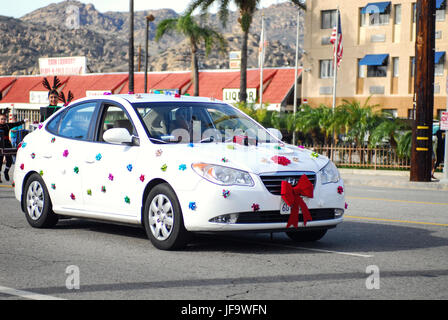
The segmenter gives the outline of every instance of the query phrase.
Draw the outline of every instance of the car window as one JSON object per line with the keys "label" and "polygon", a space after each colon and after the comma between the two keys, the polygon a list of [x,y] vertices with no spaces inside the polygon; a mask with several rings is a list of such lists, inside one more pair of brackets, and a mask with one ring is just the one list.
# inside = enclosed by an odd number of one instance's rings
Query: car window
{"label": "car window", "polygon": [[74,139],[82,140],[86,140],[88,137],[89,129],[92,116],[95,110],[96,104],[94,101],[89,103],[81,104],[73,107],[65,113],[60,123],[59,131],[58,132],[61,136]]}
{"label": "car window", "polygon": [[101,122],[99,128],[98,141],[103,141],[104,143],[103,136],[104,132],[109,129],[116,128],[124,128],[128,130],[129,134],[134,136],[138,136],[136,129],[132,122],[123,108],[113,105],[105,105],[101,119]]}
{"label": "car window", "polygon": [[65,112],[61,112],[57,115],[51,120],[50,121],[46,127],[46,129],[50,132],[54,134],[58,134],[59,126],[60,121],[64,113]]}

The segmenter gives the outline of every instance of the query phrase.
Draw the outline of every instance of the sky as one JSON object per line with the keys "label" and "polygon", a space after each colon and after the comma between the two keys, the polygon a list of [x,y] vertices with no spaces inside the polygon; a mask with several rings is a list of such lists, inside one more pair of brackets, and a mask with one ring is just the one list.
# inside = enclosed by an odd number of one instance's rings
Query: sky
{"label": "sky", "polygon": [[[10,1],[6,0],[2,0],[3,4],[0,7],[0,15],[18,18],[39,8],[44,7],[52,3],[60,2],[63,0],[16,0]],[[168,8],[180,13],[185,10],[190,1],[188,0],[165,0],[161,1],[147,0],[134,0],[134,11]],[[83,3],[92,3],[98,11],[102,12],[111,11],[129,11],[129,1],[123,0],[79,0]],[[275,4],[284,2],[287,0],[261,0],[261,7],[266,7]],[[235,7],[230,9],[235,10]],[[8,4],[4,5],[6,1]]]}

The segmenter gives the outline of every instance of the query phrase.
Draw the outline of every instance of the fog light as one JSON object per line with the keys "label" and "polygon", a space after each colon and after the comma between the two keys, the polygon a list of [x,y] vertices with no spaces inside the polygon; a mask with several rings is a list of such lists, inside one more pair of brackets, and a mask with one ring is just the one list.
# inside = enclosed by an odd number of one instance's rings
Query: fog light
{"label": "fog light", "polygon": [[344,212],[344,210],[342,209],[335,209],[334,215],[335,213],[335,218],[339,218],[343,216]]}
{"label": "fog light", "polygon": [[227,215],[223,215],[215,217],[209,220],[210,222],[219,223],[233,224],[237,222],[238,218],[238,214],[225,214]]}

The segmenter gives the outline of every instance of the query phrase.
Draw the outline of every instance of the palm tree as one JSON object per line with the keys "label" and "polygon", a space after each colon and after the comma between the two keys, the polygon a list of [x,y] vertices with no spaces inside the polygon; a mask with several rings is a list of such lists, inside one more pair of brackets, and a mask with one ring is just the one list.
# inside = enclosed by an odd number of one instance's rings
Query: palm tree
{"label": "palm tree", "polygon": [[[247,88],[247,50],[249,31],[253,17],[258,5],[262,0],[233,0],[234,3],[239,10],[240,15],[238,22],[243,33],[243,37],[241,51],[240,82],[240,89],[239,98],[240,102],[246,102],[247,98],[246,88]],[[229,14],[229,10],[230,0],[192,0],[187,9],[187,13],[191,14],[195,9],[200,8],[203,15],[205,15],[208,9],[212,4],[217,3],[219,8],[218,13],[221,22],[225,27]],[[289,0],[303,10],[306,10],[305,0]]]}
{"label": "palm tree", "polygon": [[189,41],[191,53],[191,70],[194,87],[194,95],[199,96],[199,73],[197,53],[200,43],[204,40],[206,56],[208,55],[214,45],[218,45],[220,51],[224,52],[226,46],[226,42],[223,36],[211,28],[200,26],[189,13],[177,18],[166,19],[160,22],[157,27],[156,32],[155,40],[159,41],[161,37],[169,32],[176,32],[184,35]]}

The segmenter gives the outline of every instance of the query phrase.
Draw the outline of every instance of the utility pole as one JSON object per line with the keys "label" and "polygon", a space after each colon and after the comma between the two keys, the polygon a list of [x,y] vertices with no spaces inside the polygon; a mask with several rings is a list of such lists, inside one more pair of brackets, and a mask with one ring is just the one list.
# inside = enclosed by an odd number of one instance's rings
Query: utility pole
{"label": "utility pole", "polygon": [[294,98],[293,111],[294,119],[293,140],[293,145],[296,145],[296,132],[295,127],[296,121],[295,123],[296,118],[295,118],[297,111],[297,97],[298,67],[299,43],[300,31],[300,9],[298,9],[297,14],[297,22],[296,37],[296,41],[295,62],[295,67],[294,80],[295,78],[294,87]]}
{"label": "utility pole", "polygon": [[431,182],[432,156],[432,133],[433,119],[434,97],[434,80],[435,16],[436,9],[434,0],[418,0],[416,6],[417,27],[415,49],[415,81],[414,85],[416,98],[416,109],[415,120],[413,126],[412,141],[411,162],[410,181],[414,181]]}
{"label": "utility pole", "polygon": [[130,0],[130,8],[129,19],[130,17],[129,26],[129,77],[129,91],[130,93],[134,93],[134,1]]}
{"label": "utility pole", "polygon": [[148,47],[149,27],[149,23],[155,20],[155,17],[151,14],[147,16],[146,17],[146,22],[145,41],[145,71],[144,88],[144,92],[147,93],[148,91],[148,80],[147,82],[148,74]]}

